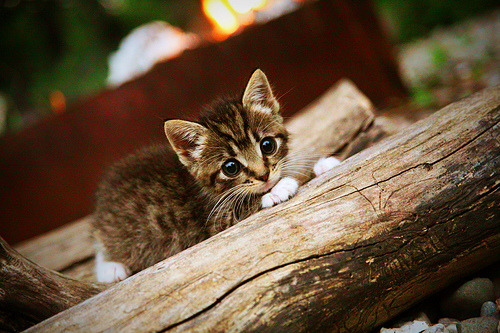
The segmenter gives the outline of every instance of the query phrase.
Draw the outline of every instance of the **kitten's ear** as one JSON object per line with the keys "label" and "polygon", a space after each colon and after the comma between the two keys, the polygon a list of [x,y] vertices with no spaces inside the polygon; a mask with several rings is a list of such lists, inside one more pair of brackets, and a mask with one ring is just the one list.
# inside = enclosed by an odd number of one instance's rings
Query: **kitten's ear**
{"label": "kitten's ear", "polygon": [[243,105],[245,108],[249,108],[253,105],[262,106],[258,109],[264,112],[277,113],[279,110],[279,104],[274,96],[270,85],[265,74],[258,68],[252,75],[245,89],[242,100]]}
{"label": "kitten's ear", "polygon": [[184,165],[189,166],[197,159],[202,151],[205,140],[206,128],[199,124],[192,122],[180,120],[168,120],[164,125],[165,133],[171,145],[181,161]]}

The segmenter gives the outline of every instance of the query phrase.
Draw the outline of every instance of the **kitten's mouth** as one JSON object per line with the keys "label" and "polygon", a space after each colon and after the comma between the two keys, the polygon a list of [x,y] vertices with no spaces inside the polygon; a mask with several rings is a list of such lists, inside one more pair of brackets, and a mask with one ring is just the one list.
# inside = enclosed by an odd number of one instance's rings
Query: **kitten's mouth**
{"label": "kitten's mouth", "polygon": [[261,193],[265,193],[272,189],[275,186],[279,179],[277,177],[275,178],[270,178],[268,181],[261,185],[260,189],[259,187],[259,192]]}
{"label": "kitten's mouth", "polygon": [[262,193],[268,192],[274,185],[272,182],[266,182],[266,183],[262,185],[261,190]]}

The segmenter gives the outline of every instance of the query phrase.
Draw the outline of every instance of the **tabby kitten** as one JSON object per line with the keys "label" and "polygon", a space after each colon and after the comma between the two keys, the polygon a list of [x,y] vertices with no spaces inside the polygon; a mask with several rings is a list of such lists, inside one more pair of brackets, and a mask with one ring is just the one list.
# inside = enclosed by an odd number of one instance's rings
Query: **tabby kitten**
{"label": "tabby kitten", "polygon": [[[96,275],[99,282],[110,282],[122,280],[130,275],[204,240],[234,224],[262,208],[266,208],[287,200],[296,193],[299,184],[293,176],[288,155],[288,135],[279,112],[279,105],[263,72],[257,69],[250,79],[241,99],[219,101],[202,113],[198,123],[179,120],[165,121],[165,132],[170,144],[153,146],[131,155],[116,164],[106,176],[97,193],[92,235],[96,245]],[[339,162],[333,158],[326,158],[315,164],[315,173],[322,173]]]}

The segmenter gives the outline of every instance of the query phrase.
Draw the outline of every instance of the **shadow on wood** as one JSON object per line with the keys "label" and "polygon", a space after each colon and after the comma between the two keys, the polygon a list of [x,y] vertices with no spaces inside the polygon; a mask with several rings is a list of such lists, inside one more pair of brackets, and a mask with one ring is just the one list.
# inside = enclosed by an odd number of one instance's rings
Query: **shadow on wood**
{"label": "shadow on wood", "polygon": [[101,284],[87,283],[72,279],[35,264],[27,260],[18,253],[10,248],[8,244],[0,236],[0,331],[17,331],[28,328],[44,319],[48,318],[63,310],[73,306],[94,295],[104,290],[106,286]]}

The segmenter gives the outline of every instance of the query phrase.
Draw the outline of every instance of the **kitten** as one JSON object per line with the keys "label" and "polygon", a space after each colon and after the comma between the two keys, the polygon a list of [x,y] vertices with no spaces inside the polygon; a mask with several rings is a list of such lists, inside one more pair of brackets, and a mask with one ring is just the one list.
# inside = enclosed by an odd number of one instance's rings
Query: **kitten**
{"label": "kitten", "polygon": [[[170,145],[156,145],[126,157],[112,168],[105,178],[96,195],[96,206],[92,231],[96,244],[96,275],[99,282],[118,281],[210,237],[263,208],[270,207],[287,200],[295,194],[299,185],[296,179],[288,151],[288,135],[279,112],[279,105],[263,72],[257,69],[251,77],[241,99],[218,101],[199,116],[199,123],[177,120],[165,121],[165,132]],[[314,168],[316,174],[322,173],[339,163],[334,157],[319,159]]]}

